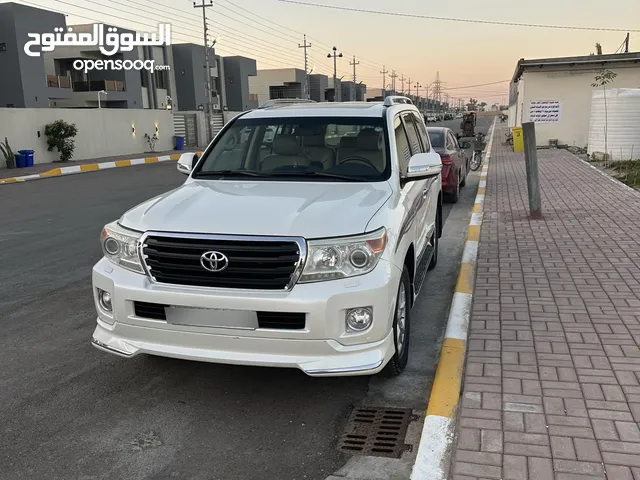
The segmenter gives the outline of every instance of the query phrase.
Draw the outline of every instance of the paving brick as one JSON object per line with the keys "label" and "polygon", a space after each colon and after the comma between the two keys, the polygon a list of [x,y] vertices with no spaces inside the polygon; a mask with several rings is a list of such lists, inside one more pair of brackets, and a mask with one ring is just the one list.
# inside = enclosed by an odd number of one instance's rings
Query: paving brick
{"label": "paving brick", "polygon": [[530,479],[541,480],[554,480],[553,466],[550,459],[542,458],[528,457],[528,467],[529,475]]}
{"label": "paving brick", "polygon": [[618,440],[619,436],[614,422],[609,420],[599,420],[595,419],[591,421],[596,439],[601,440]]}
{"label": "paving brick", "polygon": [[486,430],[482,430],[481,435],[481,450],[484,452],[491,452],[502,453],[503,449],[503,431]]}
{"label": "paving brick", "polygon": [[458,432],[458,439],[457,444],[458,448],[464,450],[468,450],[479,451],[481,446],[480,439],[481,434],[481,430],[477,429],[467,428],[460,428]]}
{"label": "paving brick", "polygon": [[578,438],[574,438],[574,444],[577,457],[578,461],[601,461],[600,452],[598,444],[595,440],[591,439]]}
{"label": "paving brick", "polygon": [[454,475],[480,475],[487,478],[494,479],[501,479],[501,474],[502,466],[497,466],[485,465],[468,463],[459,461],[455,461],[453,469]]}
{"label": "paving brick", "polygon": [[625,466],[611,465],[605,465],[606,473],[610,479],[615,480],[634,480],[633,474],[630,468]]}
{"label": "paving brick", "polygon": [[504,445],[504,454],[520,455],[530,457],[542,457],[551,458],[551,450],[549,446],[541,445],[530,444],[520,443],[514,443],[506,442]]}
{"label": "paving brick", "polygon": [[601,463],[556,459],[558,460],[554,460],[554,467],[556,472],[564,472],[583,475],[603,475],[604,473],[603,468]]}
{"label": "paving brick", "polygon": [[525,456],[507,455],[503,455],[503,480],[528,480],[527,463],[527,459]]}
{"label": "paving brick", "polygon": [[563,459],[574,460],[577,458],[573,442],[571,438],[567,437],[551,436],[550,439],[552,453],[554,458],[559,459]]}
{"label": "paving brick", "polygon": [[456,456],[456,461],[471,463],[475,463],[485,465],[502,465],[502,456],[501,454],[486,452],[480,452],[470,451],[458,449]]}
{"label": "paving brick", "polygon": [[622,422],[618,421],[614,422],[619,436],[622,441],[631,442],[640,442],[640,430],[637,424],[632,422]]}

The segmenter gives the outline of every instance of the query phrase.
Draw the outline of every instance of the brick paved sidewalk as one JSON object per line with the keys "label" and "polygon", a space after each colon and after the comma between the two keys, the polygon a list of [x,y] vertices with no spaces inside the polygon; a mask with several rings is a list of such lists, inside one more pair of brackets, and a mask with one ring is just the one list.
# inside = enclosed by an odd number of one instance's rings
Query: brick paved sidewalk
{"label": "brick paved sidewalk", "polygon": [[453,480],[501,479],[508,480],[640,480],[640,256],[640,194],[608,178],[565,150],[538,150],[542,192],[544,221],[529,222],[524,157],[501,145],[505,129],[497,130],[488,178],[475,293],[457,441],[451,471]]}

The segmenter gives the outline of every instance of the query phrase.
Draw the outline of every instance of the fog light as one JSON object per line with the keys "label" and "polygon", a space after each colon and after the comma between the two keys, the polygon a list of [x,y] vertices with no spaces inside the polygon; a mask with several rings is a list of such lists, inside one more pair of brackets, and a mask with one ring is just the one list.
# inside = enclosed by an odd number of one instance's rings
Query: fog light
{"label": "fog light", "polygon": [[98,289],[98,299],[101,307],[104,311],[108,312],[112,312],[112,298],[110,293],[102,290]]}
{"label": "fog light", "polygon": [[348,328],[354,331],[363,331],[370,327],[372,322],[373,316],[371,307],[361,307],[348,310],[346,314],[346,323]]}

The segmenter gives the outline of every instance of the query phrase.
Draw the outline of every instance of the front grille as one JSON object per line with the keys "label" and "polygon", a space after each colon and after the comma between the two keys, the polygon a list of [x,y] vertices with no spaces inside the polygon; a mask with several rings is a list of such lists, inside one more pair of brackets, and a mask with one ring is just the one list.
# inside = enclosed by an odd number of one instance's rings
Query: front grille
{"label": "front grille", "polygon": [[158,320],[166,320],[166,314],[165,309],[166,305],[150,303],[136,301],[134,304],[134,310],[137,317],[153,319]]}
{"label": "front grille", "polygon": [[264,312],[257,312],[259,328],[264,329],[293,330],[301,330],[305,328],[306,315],[304,313]]}
{"label": "front grille", "polygon": [[[149,235],[144,242],[142,249],[144,260],[151,275],[157,282],[171,284],[208,287],[244,289],[282,290],[288,286],[301,258],[300,246],[293,240],[256,240],[250,239],[190,238],[157,235]],[[218,272],[212,272],[205,269],[200,262],[202,255],[207,252],[220,252],[228,258],[227,268]]]}

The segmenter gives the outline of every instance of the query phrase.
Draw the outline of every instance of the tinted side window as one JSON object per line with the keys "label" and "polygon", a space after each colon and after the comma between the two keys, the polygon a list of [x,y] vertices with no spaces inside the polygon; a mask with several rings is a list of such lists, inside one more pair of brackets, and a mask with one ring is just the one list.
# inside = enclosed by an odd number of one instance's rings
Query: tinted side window
{"label": "tinted side window", "polygon": [[394,125],[396,145],[400,174],[406,174],[411,156],[411,150],[409,146],[409,141],[402,122],[401,121],[399,116],[397,116],[394,121]]}
{"label": "tinted side window", "polygon": [[453,149],[459,149],[459,145],[457,140],[455,136],[450,132],[449,131],[449,135]]}
{"label": "tinted side window", "polygon": [[452,135],[449,133],[447,133],[446,138],[446,147],[448,150],[452,150],[455,149],[454,143],[452,141]]}
{"label": "tinted side window", "polygon": [[414,113],[414,118],[416,123],[422,144],[424,148],[423,152],[426,153],[431,150],[429,139],[426,128],[423,121]]}
{"label": "tinted side window", "polygon": [[418,133],[416,129],[415,123],[413,120],[413,115],[410,113],[405,113],[403,117],[411,149],[412,154],[422,153],[422,148],[418,137]]}

